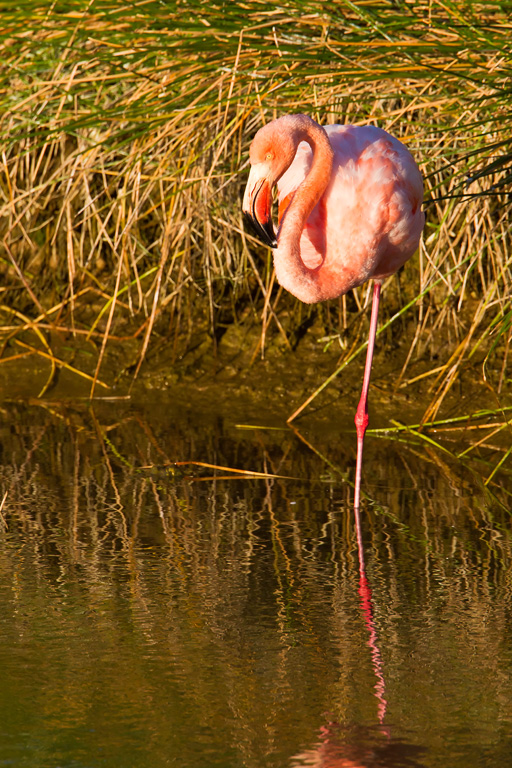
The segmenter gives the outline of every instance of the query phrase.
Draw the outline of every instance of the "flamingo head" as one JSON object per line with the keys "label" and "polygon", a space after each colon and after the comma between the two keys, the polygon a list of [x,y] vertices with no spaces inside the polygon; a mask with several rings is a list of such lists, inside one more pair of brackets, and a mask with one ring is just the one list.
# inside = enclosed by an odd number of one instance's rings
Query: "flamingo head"
{"label": "flamingo head", "polygon": [[282,117],[269,123],[259,130],[253,139],[250,149],[251,169],[243,200],[242,210],[245,218],[262,242],[272,248],[277,248],[277,239],[272,219],[272,195],[274,186],[293,161],[299,140],[298,136],[294,135],[293,127],[287,117]]}

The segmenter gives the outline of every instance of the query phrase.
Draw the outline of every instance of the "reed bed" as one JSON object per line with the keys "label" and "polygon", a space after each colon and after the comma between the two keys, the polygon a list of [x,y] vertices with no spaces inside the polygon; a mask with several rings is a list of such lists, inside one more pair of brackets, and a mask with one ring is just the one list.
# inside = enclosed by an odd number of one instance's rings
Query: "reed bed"
{"label": "reed bed", "polygon": [[[386,288],[381,345],[403,346],[398,387],[424,386],[427,405],[422,422],[432,421],[464,371],[471,367],[494,395],[496,410],[501,407],[509,378],[511,251],[511,2],[343,2],[328,4],[305,0],[276,5],[265,2],[126,2],[70,0],[49,5],[1,3],[0,130],[2,150],[0,172],[1,363],[23,355],[45,357],[54,371],[63,365],[90,379],[91,390],[114,379],[105,362],[107,347],[129,341],[136,352],[126,380],[134,381],[152,349],[165,339],[170,368],[203,336],[220,347],[225,329],[242,324],[261,328],[258,355],[274,335],[283,339],[284,355],[305,321],[322,329],[319,351],[337,349],[337,371],[362,350],[366,329],[366,286],[334,303],[308,308],[280,291],[273,278],[269,254],[244,231],[239,210],[251,137],[262,124],[284,112],[305,111],[321,122],[377,123],[409,145],[424,173],[427,222],[419,253]],[[70,361],[61,346],[68,334],[94,351],[89,370]]]}

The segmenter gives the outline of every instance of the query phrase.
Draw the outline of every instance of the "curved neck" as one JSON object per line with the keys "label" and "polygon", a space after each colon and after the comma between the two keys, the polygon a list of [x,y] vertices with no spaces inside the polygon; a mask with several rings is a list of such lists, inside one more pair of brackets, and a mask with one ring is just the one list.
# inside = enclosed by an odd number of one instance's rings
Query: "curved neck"
{"label": "curved neck", "polygon": [[299,121],[294,133],[297,148],[301,141],[306,141],[311,147],[313,154],[312,164],[306,177],[296,190],[292,200],[283,218],[279,234],[279,245],[283,246],[294,241],[298,242],[308,217],[324,192],[330,180],[334,153],[325,130],[311,119],[300,116],[305,118]]}
{"label": "curved neck", "polygon": [[311,147],[313,154],[312,164],[306,177],[296,190],[290,203],[283,216],[278,233],[278,245],[274,253],[274,262],[279,283],[298,298],[306,302],[319,301],[322,297],[316,273],[305,265],[300,256],[300,238],[309,216],[327,188],[331,177],[334,153],[325,130],[311,119],[300,115],[301,120],[294,127],[294,138],[297,148],[301,141],[306,141]]}

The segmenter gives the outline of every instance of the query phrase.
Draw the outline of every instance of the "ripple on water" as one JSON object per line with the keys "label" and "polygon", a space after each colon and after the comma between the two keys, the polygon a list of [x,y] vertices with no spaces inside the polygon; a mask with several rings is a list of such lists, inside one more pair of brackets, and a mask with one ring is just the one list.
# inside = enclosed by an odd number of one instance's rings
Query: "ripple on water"
{"label": "ripple on water", "polygon": [[[367,581],[362,585],[348,484],[326,476],[323,457],[351,462],[347,447],[318,440],[314,454],[291,434],[254,434],[150,420],[147,414],[108,413],[95,417],[107,432],[115,452],[99,439],[94,421],[83,414],[80,429],[73,428],[67,415],[22,418],[4,438],[0,480],[8,494],[0,545],[0,724],[0,764],[40,766],[223,766],[418,766],[502,766],[511,749],[512,726],[510,543],[507,511],[486,506],[479,493],[449,494],[452,481],[430,467],[400,485],[399,462],[390,446],[388,486],[380,468],[375,475],[376,502],[364,504],[363,529]],[[253,467],[304,479],[230,480],[202,476],[186,479],[133,470],[142,463],[162,462],[161,451],[178,458],[194,456],[212,464]]]}

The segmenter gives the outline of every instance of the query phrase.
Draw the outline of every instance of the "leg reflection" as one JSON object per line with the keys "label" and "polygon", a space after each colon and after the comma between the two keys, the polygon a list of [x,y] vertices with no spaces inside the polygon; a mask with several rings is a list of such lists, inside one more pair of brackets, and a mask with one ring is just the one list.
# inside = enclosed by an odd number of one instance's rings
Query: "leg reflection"
{"label": "leg reflection", "polygon": [[387,702],[385,696],[385,683],[381,653],[378,644],[378,638],[375,626],[373,607],[371,586],[366,576],[364,555],[359,508],[356,506],[354,512],[358,547],[359,567],[359,589],[360,603],[369,637],[367,642],[371,652],[373,669],[377,680],[375,687],[375,694],[378,700],[378,716],[380,724],[383,724],[384,719],[387,707]]}

